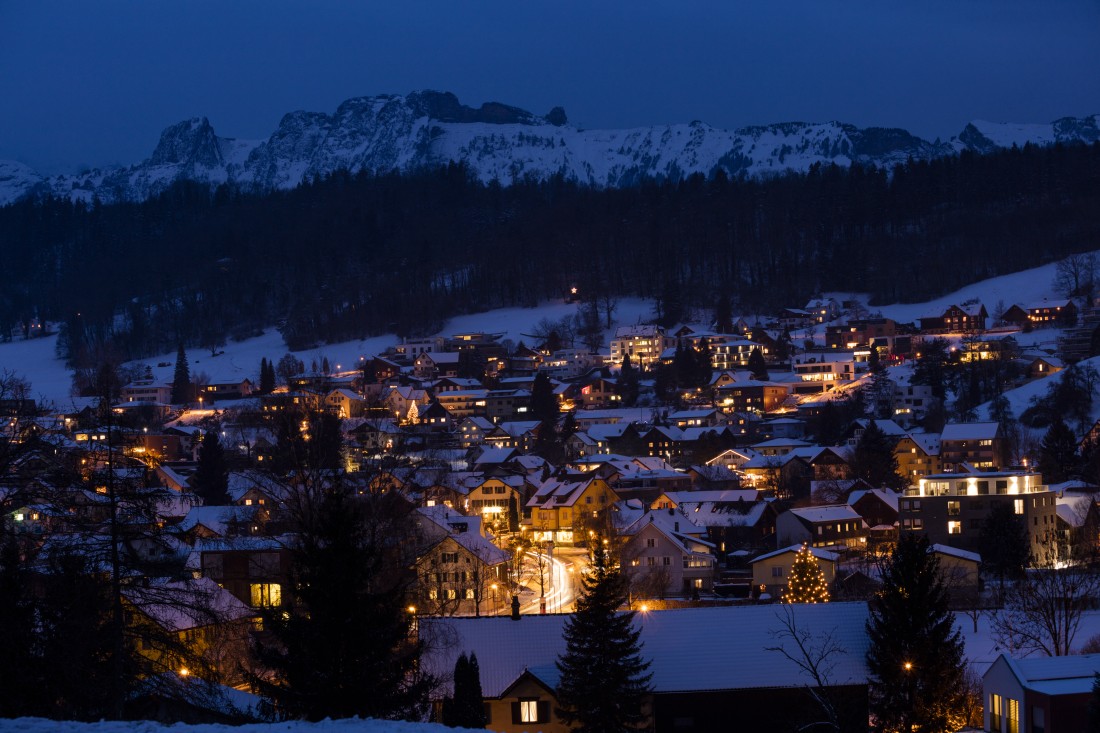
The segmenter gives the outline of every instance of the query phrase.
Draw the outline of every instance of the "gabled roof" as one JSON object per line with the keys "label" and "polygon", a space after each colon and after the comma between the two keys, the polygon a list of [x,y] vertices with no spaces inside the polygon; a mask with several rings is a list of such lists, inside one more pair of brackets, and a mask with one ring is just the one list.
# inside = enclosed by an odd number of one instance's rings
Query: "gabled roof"
{"label": "gabled roof", "polygon": [[853,506],[861,499],[865,496],[870,495],[876,497],[895,511],[898,511],[898,503],[899,495],[895,492],[889,489],[871,489],[867,490],[859,489],[850,493],[848,497],[848,504]]}
{"label": "gabled roof", "polygon": [[1100,673],[1100,654],[1088,654],[1052,657],[1031,657],[1018,659],[1012,658],[1002,653],[997,661],[1003,660],[1023,687],[1047,695],[1069,695],[1086,694],[1091,692],[1096,673]]}
{"label": "gabled roof", "polygon": [[941,436],[941,442],[952,441],[993,439],[998,435],[999,426],[998,422],[974,422],[970,423],[950,423],[944,426]]}
{"label": "gabled roof", "polygon": [[177,632],[255,616],[253,610],[211,579],[203,577],[184,581],[157,580],[147,585],[126,585],[121,592],[129,603],[166,630]]}
{"label": "gabled roof", "polygon": [[225,535],[230,523],[243,523],[251,521],[255,516],[258,510],[257,506],[234,506],[206,506],[192,507],[182,521],[175,528],[180,532],[186,532],[201,525],[221,536]]}
{"label": "gabled roof", "polygon": [[[868,611],[865,603],[810,604],[708,607],[636,613],[633,621],[640,634],[642,657],[652,662],[652,684],[655,693],[802,687],[813,684],[792,661],[774,647],[789,647],[790,643],[777,635],[789,611],[796,626],[817,638],[830,633],[843,653],[836,656],[831,678],[836,685],[865,684],[868,677],[865,659],[869,644],[865,629]],[[422,658],[425,671],[449,681],[459,653],[477,654],[483,693],[486,698],[498,698],[526,670],[533,672],[552,666],[565,649],[563,631],[569,615],[524,615],[519,622],[506,617],[458,618],[424,618],[419,621],[422,632],[432,639],[448,639],[454,643],[433,646]],[[444,683],[440,695],[451,692]]]}
{"label": "gabled roof", "polygon": [[972,552],[941,544],[933,544],[928,548],[929,552],[941,554],[981,564],[981,556],[977,553]]}
{"label": "gabled roof", "polygon": [[[797,553],[802,549],[803,545],[799,544],[796,544],[759,556],[753,559],[750,564],[754,564],[761,561],[774,558],[789,553]],[[820,548],[810,547],[810,552],[816,559],[831,562],[836,562],[840,559],[838,554]]]}
{"label": "gabled roof", "polygon": [[850,506],[846,505],[828,505],[791,508],[789,512],[802,520],[813,524],[826,522],[847,521],[862,521],[862,517]]}

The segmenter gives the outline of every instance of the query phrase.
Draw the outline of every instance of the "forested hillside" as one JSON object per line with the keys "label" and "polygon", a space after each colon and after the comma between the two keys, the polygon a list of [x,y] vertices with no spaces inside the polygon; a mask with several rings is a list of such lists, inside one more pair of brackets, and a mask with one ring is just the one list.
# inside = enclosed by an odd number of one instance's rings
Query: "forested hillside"
{"label": "forested hillside", "polygon": [[665,320],[675,321],[684,306],[710,306],[727,296],[745,312],[802,304],[819,290],[869,291],[873,303],[924,300],[971,282],[1100,247],[1100,144],[1019,149],[910,163],[893,169],[823,167],[765,180],[689,179],[677,184],[647,183],[624,189],[596,189],[556,180],[503,186],[478,184],[461,166],[401,175],[339,174],[287,191],[262,196],[181,183],[149,202],[90,207],[64,200],[29,200],[0,209],[0,338],[37,319],[62,322],[74,362],[125,359],[172,350],[179,343],[209,346],[277,322],[292,347],[389,331],[407,335],[430,330],[449,315],[511,305],[533,305],[577,285],[583,293],[655,296]]}

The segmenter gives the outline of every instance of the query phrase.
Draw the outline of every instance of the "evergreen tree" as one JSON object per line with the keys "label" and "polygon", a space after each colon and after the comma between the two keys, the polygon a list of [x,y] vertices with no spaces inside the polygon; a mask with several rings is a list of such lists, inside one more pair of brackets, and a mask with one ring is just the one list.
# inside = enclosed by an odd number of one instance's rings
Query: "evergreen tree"
{"label": "evergreen tree", "polygon": [[508,531],[514,533],[519,531],[520,527],[520,516],[518,500],[515,496],[511,496],[509,503],[508,512]]}
{"label": "evergreen tree", "polygon": [[583,590],[576,603],[576,610],[565,624],[566,651],[556,662],[561,676],[557,690],[558,714],[571,729],[580,733],[613,733],[636,730],[646,719],[641,705],[649,693],[651,674],[647,672],[650,663],[641,657],[640,632],[633,624],[634,612],[619,612],[627,597],[626,580],[619,569],[610,562],[606,546],[597,538],[592,544],[590,568],[583,578]]}
{"label": "evergreen tree", "polygon": [[404,544],[393,540],[410,532],[405,502],[394,492],[353,496],[344,486],[295,488],[299,500],[287,503],[295,508],[296,537],[291,550],[291,582],[284,587],[283,606],[266,609],[263,614],[266,639],[257,639],[256,657],[272,674],[251,678],[263,696],[286,717],[312,720],[358,716],[391,719],[419,719],[425,711],[428,692],[434,682],[420,671],[419,658],[422,646],[410,631],[414,619],[405,606],[410,557],[403,556]]}
{"label": "evergreen tree", "polygon": [[633,366],[629,354],[625,354],[623,359],[617,383],[622,402],[625,407],[631,407],[636,404],[639,396],[640,388],[640,377],[637,369]]}
{"label": "evergreen tree", "polygon": [[937,558],[930,552],[927,537],[904,533],[882,571],[882,589],[870,600],[867,627],[870,644],[866,660],[870,674],[870,708],[874,730],[883,732],[922,731],[927,733],[958,730],[965,722],[963,641],[948,607],[948,598]]}
{"label": "evergreen tree", "polygon": [[761,350],[759,346],[754,346],[751,352],[748,363],[748,368],[754,380],[767,381],[769,377],[766,364]]}
{"label": "evergreen tree", "polygon": [[1050,484],[1064,482],[1077,473],[1079,461],[1076,438],[1073,432],[1062,419],[1060,414],[1056,413],[1052,422],[1040,445],[1037,469],[1042,475],[1044,483]]}
{"label": "evergreen tree", "polygon": [[200,445],[196,470],[190,481],[190,486],[206,506],[224,506],[231,503],[228,491],[228,463],[217,430],[209,430],[203,434]]}
{"label": "evergreen tree", "polygon": [[715,323],[715,329],[722,334],[730,334],[733,330],[733,320],[731,302],[728,292],[724,290],[719,295],[716,303],[714,315]]}
{"label": "evergreen tree", "polygon": [[258,386],[260,394],[269,394],[273,392],[276,386],[276,376],[274,366],[266,357],[261,360],[259,385]]}
{"label": "evergreen tree", "polygon": [[865,480],[874,487],[888,487],[894,489],[900,489],[906,486],[906,480],[899,472],[898,460],[894,452],[895,441],[884,433],[874,420],[869,420],[854,450],[851,464],[855,477]]}
{"label": "evergreen tree", "polygon": [[557,424],[560,413],[560,403],[555,395],[549,378],[545,372],[540,372],[536,375],[532,388],[530,408],[533,417],[540,421],[535,447],[533,452],[553,462],[557,461],[560,457],[562,445],[557,432]]}
{"label": "evergreen tree", "polygon": [[22,559],[23,551],[14,534],[8,534],[8,527],[0,523],[0,691],[0,718],[13,718],[44,714],[42,669],[38,651],[38,638],[40,630],[36,622],[36,600],[32,594],[29,569]]}
{"label": "evergreen tree", "polygon": [[830,596],[827,583],[823,572],[816,558],[808,546],[804,544],[796,555],[787,586],[782,593],[782,603],[823,603],[828,602]]}
{"label": "evergreen tree", "polygon": [[463,652],[456,661],[453,676],[453,694],[444,699],[442,721],[445,726],[474,729],[484,728],[488,721],[486,720],[479,668],[476,655],[472,653],[468,658]]}
{"label": "evergreen tree", "polygon": [[912,379],[912,383],[931,387],[933,396],[942,402],[945,398],[950,379],[951,367],[949,345],[945,339],[937,337],[922,344],[920,353],[917,360]]}
{"label": "evergreen tree", "polygon": [[191,380],[187,358],[182,342],[178,348],[171,393],[171,399],[173,404],[182,404],[190,401],[192,394]]}
{"label": "evergreen tree", "polygon": [[871,344],[868,362],[869,371],[873,374],[877,374],[884,369],[884,366],[882,365],[880,355],[877,347]]}

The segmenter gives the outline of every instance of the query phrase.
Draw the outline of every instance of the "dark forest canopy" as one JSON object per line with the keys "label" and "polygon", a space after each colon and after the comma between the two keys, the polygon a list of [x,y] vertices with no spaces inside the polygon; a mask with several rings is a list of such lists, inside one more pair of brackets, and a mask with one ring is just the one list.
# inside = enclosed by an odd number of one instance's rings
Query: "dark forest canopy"
{"label": "dark forest canopy", "polygon": [[117,360],[173,351],[178,344],[209,345],[277,324],[293,348],[387,332],[410,334],[432,330],[450,315],[507,306],[529,306],[560,295],[570,285],[711,308],[724,293],[744,312],[802,304],[820,290],[871,292],[873,303],[926,300],[966,284],[1100,247],[1100,143],[1089,146],[1031,147],[909,163],[891,170],[829,166],[763,180],[692,177],[676,183],[649,181],[632,188],[596,189],[557,179],[506,186],[477,183],[461,165],[404,175],[339,174],[287,191],[260,195],[184,182],[146,202],[93,207],[62,200],[23,201],[0,209],[0,335],[33,317],[61,322],[71,357],[108,349]]}

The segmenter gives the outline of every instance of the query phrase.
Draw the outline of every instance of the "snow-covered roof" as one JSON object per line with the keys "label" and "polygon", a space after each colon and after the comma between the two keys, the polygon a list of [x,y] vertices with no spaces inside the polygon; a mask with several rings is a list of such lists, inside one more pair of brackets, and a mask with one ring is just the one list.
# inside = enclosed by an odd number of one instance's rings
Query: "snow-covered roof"
{"label": "snow-covered roof", "polygon": [[806,521],[813,523],[856,520],[860,521],[861,517],[852,507],[846,505],[828,505],[793,508],[789,510],[794,515]]}
{"label": "snow-covered roof", "polygon": [[[656,693],[688,692],[711,690],[801,687],[811,683],[791,660],[774,647],[789,647],[791,641],[778,635],[789,612],[796,627],[818,638],[829,634],[844,652],[836,656],[831,678],[835,684],[864,684],[868,676],[865,659],[869,643],[866,633],[867,607],[865,603],[811,604],[707,607],[636,613],[633,623],[640,630],[641,656],[651,662],[652,684]],[[552,666],[565,649],[563,630],[569,615],[526,615],[516,622],[507,617],[421,618],[420,629],[429,641],[429,652],[423,657],[424,671],[449,680],[459,653],[477,654],[484,696],[499,697],[526,669],[536,674]],[[432,644],[430,640],[447,640],[448,644]]]}
{"label": "snow-covered roof", "polygon": [[867,494],[872,494],[896,511],[898,510],[898,504],[899,494],[889,489],[874,489],[864,490],[860,489],[852,492],[848,497],[848,505],[854,505]]}
{"label": "snow-covered roof", "polygon": [[[789,553],[797,553],[802,549],[803,545],[799,544],[795,544],[757,557],[750,562],[754,563],[773,558]],[[837,562],[839,559],[839,555],[821,548],[809,547],[810,553],[819,560],[831,562]]]}
{"label": "snow-covered roof", "polygon": [[1100,673],[1100,654],[1085,654],[1068,656],[1012,658],[1002,653],[1002,657],[1024,687],[1042,693],[1050,695],[1083,694],[1091,692],[1096,673]]}
{"label": "snow-covered roof", "polygon": [[941,442],[992,439],[996,437],[999,426],[998,422],[974,422],[972,423],[950,423],[945,425],[941,435]]}
{"label": "snow-covered roof", "polygon": [[259,507],[253,506],[202,506],[192,507],[183,519],[175,528],[181,532],[186,532],[200,525],[220,535],[225,535],[230,524],[250,522],[255,516]]}
{"label": "snow-covered roof", "polygon": [[122,593],[126,600],[145,615],[167,630],[180,631],[251,617],[255,614],[249,607],[220,586],[213,579],[203,577],[184,581],[154,581],[147,585],[131,585],[123,588]]}
{"label": "snow-covered roof", "polygon": [[972,561],[979,564],[982,563],[980,554],[945,545],[939,544],[934,544],[929,547],[929,552],[937,553],[966,560]]}

